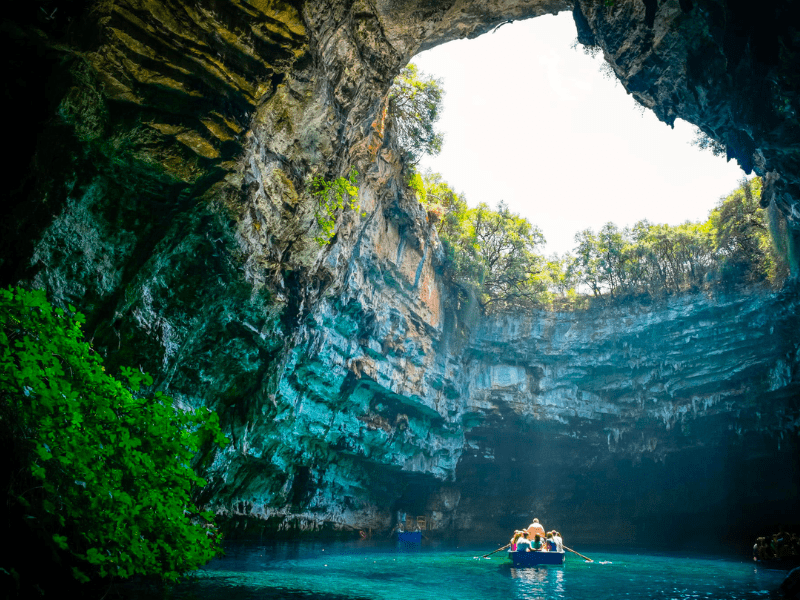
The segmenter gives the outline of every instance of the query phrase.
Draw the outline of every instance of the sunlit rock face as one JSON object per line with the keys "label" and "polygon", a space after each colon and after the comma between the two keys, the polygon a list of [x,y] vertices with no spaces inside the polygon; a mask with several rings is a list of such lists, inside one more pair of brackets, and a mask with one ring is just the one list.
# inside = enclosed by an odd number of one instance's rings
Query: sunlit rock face
{"label": "sunlit rock face", "polygon": [[[441,276],[441,246],[424,210],[410,191],[386,117],[386,93],[394,76],[416,52],[452,39],[480,35],[508,21],[574,8],[571,3],[552,0],[311,2],[281,0],[49,2],[42,0],[2,23],[6,78],[7,111],[30,129],[1,166],[8,193],[0,228],[0,279],[45,287],[55,303],[72,303],[88,314],[87,333],[110,365],[140,365],[183,407],[208,405],[218,410],[231,443],[224,451],[199,457],[210,483],[202,499],[241,531],[287,532],[391,527],[397,510],[426,515],[439,527],[463,536],[495,534],[528,519],[533,508],[588,538],[599,537],[598,527],[612,528],[620,539],[657,539],[656,517],[690,504],[701,514],[724,515],[757,503],[754,495],[769,489],[776,513],[796,506],[797,364],[796,301],[791,294],[679,299],[663,305],[568,315],[536,314],[487,319],[460,301]],[[616,1],[579,2],[574,10],[582,41],[600,44],[628,90],[668,122],[683,115],[726,143],[734,157],[770,178],[770,197],[793,224],[796,220],[797,46],[780,11],[786,3],[770,4],[750,20],[733,3]],[[319,247],[309,178],[343,176],[352,166],[359,172],[359,209],[339,215],[335,239]],[[777,56],[762,34],[763,22],[776,24]]]}

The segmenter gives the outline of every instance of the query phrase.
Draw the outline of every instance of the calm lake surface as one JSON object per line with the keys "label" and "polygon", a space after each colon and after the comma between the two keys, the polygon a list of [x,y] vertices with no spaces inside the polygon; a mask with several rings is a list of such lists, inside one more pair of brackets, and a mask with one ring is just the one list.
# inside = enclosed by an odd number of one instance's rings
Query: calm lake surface
{"label": "calm lake surface", "polygon": [[608,551],[601,548],[574,548],[597,561],[591,564],[568,552],[566,566],[511,569],[503,551],[487,559],[476,558],[494,548],[481,547],[423,546],[417,550],[402,550],[392,545],[368,542],[298,543],[269,545],[228,544],[225,557],[216,559],[181,584],[166,590],[138,590],[133,595],[138,598],[157,598],[211,600],[323,599],[328,600],[374,599],[379,600],[454,600],[657,599],[743,599],[772,598],[787,572],[760,568],[742,558],[682,554]]}

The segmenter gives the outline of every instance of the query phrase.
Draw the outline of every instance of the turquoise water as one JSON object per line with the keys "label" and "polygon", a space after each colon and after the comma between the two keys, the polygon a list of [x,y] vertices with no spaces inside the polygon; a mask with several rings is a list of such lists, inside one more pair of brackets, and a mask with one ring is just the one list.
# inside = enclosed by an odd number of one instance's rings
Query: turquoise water
{"label": "turquoise water", "polygon": [[161,593],[137,594],[138,597],[162,597],[198,600],[269,600],[278,598],[340,600],[368,599],[373,600],[464,600],[649,599],[677,600],[692,599],[721,599],[725,600],[770,598],[786,575],[784,571],[766,570],[744,560],[700,555],[620,552],[593,548],[576,549],[597,561],[591,564],[570,553],[565,566],[511,569],[503,551],[486,560],[479,557],[492,547],[423,547],[415,551],[401,551],[391,545],[360,542],[334,543],[291,543],[276,545],[228,545],[225,556],[215,560],[180,585]]}

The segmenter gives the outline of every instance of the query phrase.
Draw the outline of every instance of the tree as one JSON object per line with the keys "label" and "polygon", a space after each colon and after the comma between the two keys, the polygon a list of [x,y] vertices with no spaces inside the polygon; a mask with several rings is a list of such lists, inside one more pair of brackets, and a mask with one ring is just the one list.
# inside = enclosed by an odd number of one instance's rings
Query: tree
{"label": "tree", "polygon": [[563,254],[565,255],[560,256],[553,254],[546,259],[544,267],[547,280],[548,287],[557,297],[562,298],[568,297],[569,293],[574,290],[577,280],[573,264],[575,258],[568,253]]}
{"label": "tree", "polygon": [[[54,555],[80,582],[94,578],[151,575],[170,580],[207,562],[218,550],[218,536],[210,513],[199,511],[191,495],[206,482],[194,473],[191,463],[201,444],[224,444],[216,415],[205,408],[189,411],[176,408],[170,398],[159,393],[147,398],[139,393],[142,384],[152,385],[152,378],[136,369],[122,368],[122,382],[106,373],[101,359],[83,339],[80,326],[84,318],[71,307],[68,312],[48,304],[44,292],[19,289],[0,289],[0,437],[8,470],[2,480],[7,502],[3,526],[11,533],[39,540],[45,556]],[[4,563],[5,572],[20,575],[26,564]]]}
{"label": "tree", "polygon": [[454,190],[445,182],[440,174],[427,171],[422,175],[413,170],[410,184],[425,207],[429,217],[435,225],[444,249],[445,259],[443,266],[444,273],[450,283],[460,288],[471,297],[477,297],[482,284],[484,268],[473,239],[470,223],[470,212],[465,198]]}
{"label": "tree", "polygon": [[443,141],[443,135],[435,130],[434,126],[440,115],[444,93],[440,80],[427,77],[412,63],[406,66],[395,79],[389,91],[388,114],[400,147],[405,150],[410,163],[417,164],[424,154],[435,155],[440,152]]}
{"label": "tree", "polygon": [[625,251],[625,255],[628,284],[632,290],[639,292],[648,292],[653,293],[653,283],[658,280],[661,273],[660,267],[650,237],[653,225],[645,219],[638,222],[633,226],[625,229],[625,235],[629,243]]}
{"label": "tree", "polygon": [[776,258],[769,236],[769,229],[765,211],[760,207],[761,185],[761,178],[753,178],[749,180],[743,180],[740,187],[721,201],[711,213],[710,220],[713,226],[717,252],[723,280],[736,281],[742,280],[757,281],[765,279],[768,275],[770,262]]}
{"label": "tree", "polygon": [[625,240],[622,233],[613,222],[608,222],[601,229],[597,237],[600,274],[601,281],[606,285],[611,295],[614,296],[616,290],[623,287],[626,274],[624,255]]}
{"label": "tree", "polygon": [[575,254],[574,269],[579,282],[589,287],[596,298],[601,296],[602,280],[600,252],[599,243],[595,234],[591,229],[587,229],[576,234],[575,239],[577,245],[574,250]]}
{"label": "tree", "polygon": [[538,252],[539,246],[544,245],[544,238],[540,230],[525,219],[510,211],[504,203],[500,202],[495,212],[482,202],[469,215],[473,245],[483,268],[481,304],[486,309],[509,308],[515,306],[528,306],[537,302],[546,285],[536,277],[544,269],[544,259]]}
{"label": "tree", "polygon": [[703,285],[707,274],[714,266],[712,227],[709,221],[702,223],[693,223],[688,221],[674,227],[677,261],[681,268],[681,287],[697,288]]}
{"label": "tree", "polygon": [[469,297],[478,298],[484,311],[516,307],[528,307],[541,301],[546,294],[550,280],[543,257],[538,253],[538,248],[545,243],[541,231],[525,219],[511,212],[502,201],[494,211],[485,202],[470,210],[464,197],[452,190],[438,173],[425,172],[424,177],[414,172],[410,185],[426,207],[430,218],[435,215],[437,229],[445,251],[444,271],[450,282],[467,293]]}

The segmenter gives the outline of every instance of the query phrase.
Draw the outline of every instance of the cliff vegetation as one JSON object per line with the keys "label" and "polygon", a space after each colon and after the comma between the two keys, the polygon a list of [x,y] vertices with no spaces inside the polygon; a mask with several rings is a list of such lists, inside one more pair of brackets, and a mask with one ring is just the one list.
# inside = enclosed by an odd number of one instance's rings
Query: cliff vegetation
{"label": "cliff vegetation", "polygon": [[[5,493],[3,540],[25,540],[14,551],[14,558],[3,562],[3,585],[23,598],[44,586],[52,594],[66,572],[82,583],[98,578],[125,579],[139,574],[173,580],[205,563],[220,550],[212,513],[197,508],[193,497],[206,482],[196,474],[192,464],[202,445],[206,451],[227,441],[220,431],[217,415],[206,408],[187,410],[174,405],[173,400],[157,391],[154,396],[145,395],[140,388],[152,386],[152,378],[136,369],[123,368],[118,379],[107,373],[100,357],[85,340],[82,332],[83,314],[52,307],[42,291],[30,292],[20,288],[0,290],[0,443],[6,465],[0,485]],[[48,586],[38,574],[44,568],[48,570]],[[52,561],[41,561],[41,553],[54,557]]]}
{"label": "cliff vegetation", "polygon": [[494,211],[484,202],[470,209],[464,198],[449,187],[438,174],[426,173],[417,185],[418,194],[437,227],[445,252],[444,270],[452,283],[466,293],[476,295],[485,312],[547,307],[564,310],[588,307],[592,301],[618,301],[628,299],[653,299],[686,292],[712,291],[739,285],[763,285],[777,289],[798,269],[792,258],[796,253],[786,223],[774,209],[760,207],[762,180],[757,177],[743,181],[738,188],[720,200],[705,222],[686,222],[680,225],[654,224],[645,220],[623,229],[610,221],[597,232],[589,229],[576,233],[574,251],[563,256],[546,256],[540,252],[546,241],[537,227],[518,215],[511,213],[501,201]]}

